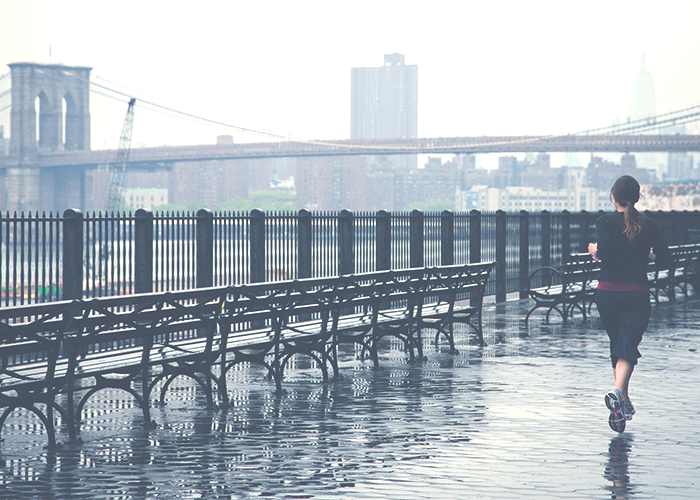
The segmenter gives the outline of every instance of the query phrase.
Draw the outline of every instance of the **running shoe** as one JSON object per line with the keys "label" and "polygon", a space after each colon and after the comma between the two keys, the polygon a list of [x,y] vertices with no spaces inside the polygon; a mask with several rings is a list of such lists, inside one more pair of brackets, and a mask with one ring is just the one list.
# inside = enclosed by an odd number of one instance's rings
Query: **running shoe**
{"label": "running shoe", "polygon": [[634,407],[631,401],[627,403],[623,403],[623,409],[625,416],[626,420],[631,420],[633,416],[636,412]]}
{"label": "running shoe", "polygon": [[605,401],[606,405],[610,411],[609,421],[609,425],[612,430],[619,433],[624,432],[626,425],[626,418],[623,406],[623,395],[622,390],[616,388],[605,394]]}

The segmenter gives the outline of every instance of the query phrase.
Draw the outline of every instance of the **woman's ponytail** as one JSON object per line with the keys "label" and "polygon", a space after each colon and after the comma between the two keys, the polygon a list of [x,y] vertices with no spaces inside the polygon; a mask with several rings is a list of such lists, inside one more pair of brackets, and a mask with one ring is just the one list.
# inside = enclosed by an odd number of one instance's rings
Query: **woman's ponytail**
{"label": "woman's ponytail", "polygon": [[626,175],[618,178],[611,190],[611,196],[620,206],[624,208],[624,220],[625,228],[623,232],[632,245],[636,237],[642,230],[644,226],[644,220],[642,216],[633,205],[640,199],[640,187],[638,182],[631,176]]}
{"label": "woman's ponytail", "polygon": [[627,203],[624,212],[624,217],[625,229],[623,232],[627,237],[631,245],[633,243],[635,238],[641,231],[643,227],[643,220],[640,213],[635,208],[632,203]]}

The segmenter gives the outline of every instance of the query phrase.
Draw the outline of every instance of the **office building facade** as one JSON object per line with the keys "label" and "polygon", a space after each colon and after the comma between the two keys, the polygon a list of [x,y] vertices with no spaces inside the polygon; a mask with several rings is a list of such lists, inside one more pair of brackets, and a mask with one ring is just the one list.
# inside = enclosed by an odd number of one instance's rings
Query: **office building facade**
{"label": "office building facade", "polygon": [[[396,53],[384,56],[384,65],[379,67],[351,68],[351,139],[417,138],[417,98],[418,70],[417,65],[406,65],[404,55]],[[416,156],[402,156],[392,158],[396,168],[416,168]]]}

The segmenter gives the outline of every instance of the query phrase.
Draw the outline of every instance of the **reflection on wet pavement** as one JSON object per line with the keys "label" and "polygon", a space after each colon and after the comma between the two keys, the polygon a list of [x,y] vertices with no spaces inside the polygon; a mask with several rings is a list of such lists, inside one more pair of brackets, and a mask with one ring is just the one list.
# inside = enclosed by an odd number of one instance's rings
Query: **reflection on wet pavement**
{"label": "reflection on wet pavement", "polygon": [[610,442],[608,453],[608,463],[605,469],[605,478],[611,482],[610,490],[612,490],[612,499],[625,499],[630,498],[631,494],[630,487],[630,479],[628,471],[629,454],[631,450],[633,440],[632,436],[626,434],[622,434],[612,438]]}
{"label": "reflection on wet pavement", "polygon": [[[640,347],[643,356],[631,382],[637,413],[624,435],[616,436],[608,427],[602,396],[612,382],[605,335],[597,320],[544,324],[534,319],[524,326],[526,304],[516,303],[486,307],[484,319],[487,347],[477,346],[463,330],[457,337],[458,356],[431,346],[426,334],[426,361],[410,363],[399,342],[386,341],[377,371],[350,346],[342,348],[341,379],[323,384],[320,371],[305,358],[293,359],[280,396],[260,368],[240,366],[229,374],[230,408],[207,408],[205,396],[193,382],[180,377],[167,392],[167,405],[152,408],[153,428],[143,428],[141,411],[127,394],[109,389],[96,394],[85,409],[80,443],[66,443],[52,451],[45,450],[46,437],[37,418],[16,410],[5,425],[0,451],[0,498],[228,499],[257,497],[300,498],[700,498],[700,427],[695,424],[699,418],[700,356],[699,349],[700,301],[655,307],[649,331]],[[668,391],[681,379],[691,397],[673,398]]]}

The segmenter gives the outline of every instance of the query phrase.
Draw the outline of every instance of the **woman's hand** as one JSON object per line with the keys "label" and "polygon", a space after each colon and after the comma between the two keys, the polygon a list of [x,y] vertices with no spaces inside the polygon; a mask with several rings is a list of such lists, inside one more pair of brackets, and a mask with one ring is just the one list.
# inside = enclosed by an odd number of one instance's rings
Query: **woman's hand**
{"label": "woman's hand", "polygon": [[652,249],[651,248],[649,252],[649,256],[648,256],[650,261],[653,262],[655,261],[655,255]]}
{"label": "woman's hand", "polygon": [[588,252],[591,256],[595,256],[595,254],[597,250],[597,244],[595,243],[589,243],[588,248]]}

